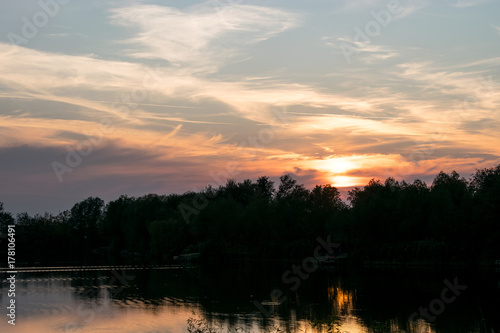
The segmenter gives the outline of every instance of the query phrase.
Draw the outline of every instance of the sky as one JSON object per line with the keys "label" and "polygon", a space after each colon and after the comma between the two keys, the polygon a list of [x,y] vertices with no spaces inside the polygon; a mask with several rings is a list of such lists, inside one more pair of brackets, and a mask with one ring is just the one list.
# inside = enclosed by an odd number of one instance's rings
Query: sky
{"label": "sky", "polygon": [[350,187],[366,185],[370,179],[423,180],[429,184],[438,172],[455,170],[467,178],[477,169],[493,167],[500,163],[499,111],[500,94],[500,0],[358,0],[273,0],[261,1],[227,0],[191,1],[87,0],[2,1],[0,15],[0,199],[8,212],[57,213],[90,196],[98,196],[107,201],[126,195],[182,193],[224,184],[227,179],[254,179],[266,175],[277,181],[280,175],[289,174],[310,189],[317,184],[333,184],[345,193]]}

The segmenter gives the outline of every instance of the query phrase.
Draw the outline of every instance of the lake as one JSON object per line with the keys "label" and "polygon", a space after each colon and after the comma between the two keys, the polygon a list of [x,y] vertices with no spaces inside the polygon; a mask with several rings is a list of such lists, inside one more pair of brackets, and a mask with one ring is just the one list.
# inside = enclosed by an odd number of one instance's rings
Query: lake
{"label": "lake", "polygon": [[277,266],[199,267],[157,266],[146,268],[139,266],[106,266],[43,268],[39,267],[18,272],[16,278],[16,326],[8,325],[9,286],[6,271],[2,271],[2,288],[0,294],[2,313],[0,332],[34,332],[38,333],[59,332],[139,332],[157,333],[178,332],[242,332],[453,332],[461,333],[478,332],[500,332],[500,273],[491,268],[476,269],[394,268],[337,268],[319,269],[294,266],[290,264]]}

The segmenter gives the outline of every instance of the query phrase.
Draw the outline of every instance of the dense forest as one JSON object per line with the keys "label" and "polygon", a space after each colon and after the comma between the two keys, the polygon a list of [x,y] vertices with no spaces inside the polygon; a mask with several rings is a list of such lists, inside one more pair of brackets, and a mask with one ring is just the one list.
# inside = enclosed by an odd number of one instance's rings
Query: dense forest
{"label": "dense forest", "polygon": [[450,174],[440,172],[429,186],[419,180],[409,183],[389,178],[383,181],[373,179],[366,186],[349,191],[348,204],[341,200],[340,191],[329,185],[318,185],[310,190],[299,184],[289,175],[284,175],[276,185],[267,177],[239,182],[228,180],[225,185],[215,188],[209,186],[197,193],[161,195],[151,194],[140,197],[123,196],[106,204],[99,198],[91,197],[58,214],[30,215],[24,212],[14,217],[0,205],[0,228],[5,243],[7,225],[16,224],[17,261],[27,263],[46,262],[65,262],[86,263],[99,258],[105,261],[115,258],[132,257],[160,263],[170,262],[174,256],[185,253],[201,253],[201,261],[228,260],[270,261],[309,257],[316,246],[316,238],[330,236],[332,241],[340,243],[349,260],[357,262],[378,261],[432,263],[486,263],[500,258],[500,166],[479,170],[467,180],[454,171]]}

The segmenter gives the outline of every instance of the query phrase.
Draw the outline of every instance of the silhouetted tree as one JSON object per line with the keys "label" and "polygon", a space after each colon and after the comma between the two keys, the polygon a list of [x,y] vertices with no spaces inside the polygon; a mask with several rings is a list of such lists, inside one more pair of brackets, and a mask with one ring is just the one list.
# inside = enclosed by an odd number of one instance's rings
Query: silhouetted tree
{"label": "silhouetted tree", "polygon": [[470,188],[473,195],[473,208],[472,212],[473,218],[473,230],[470,235],[471,239],[476,241],[475,247],[483,249],[485,255],[489,257],[498,257],[500,253],[500,165],[494,168],[477,170],[470,184]]}
{"label": "silhouetted tree", "polygon": [[14,220],[11,214],[7,212],[4,211],[3,203],[1,201],[0,204],[0,234],[5,233],[6,231],[7,226],[10,225],[14,224]]}
{"label": "silhouetted tree", "polygon": [[346,207],[341,198],[340,193],[337,188],[333,187],[329,184],[321,186],[322,185],[316,185],[314,189],[310,193],[310,200],[315,210],[321,211],[323,213],[332,213],[335,211],[345,209]]}
{"label": "silhouetted tree", "polygon": [[455,243],[463,248],[471,245],[466,243],[470,240],[470,234],[471,230],[469,228],[471,224],[470,216],[471,206],[471,193],[469,190],[469,185],[467,180],[454,171],[449,175],[441,171],[436,177],[433,182],[430,193],[431,197],[431,219],[430,224],[431,232],[439,239],[451,243]]}
{"label": "silhouetted tree", "polygon": [[269,201],[272,200],[276,192],[276,190],[274,187],[274,182],[270,180],[270,178],[266,176],[265,176],[257,178],[256,187],[257,195],[260,197],[264,198]]}
{"label": "silhouetted tree", "polygon": [[104,208],[104,202],[102,199],[95,197],[90,197],[76,204],[71,208],[70,213],[69,222],[79,236],[80,241],[82,241],[81,245],[92,247],[98,244],[98,223],[102,216]]}
{"label": "silhouetted tree", "polygon": [[121,250],[126,248],[126,234],[130,234],[130,230],[127,229],[127,221],[129,217],[129,213],[130,209],[135,202],[135,198],[129,198],[128,196],[122,195],[116,200],[109,202],[106,206],[104,213],[102,225],[100,227],[101,233],[103,238],[106,239],[113,252],[118,252]]}

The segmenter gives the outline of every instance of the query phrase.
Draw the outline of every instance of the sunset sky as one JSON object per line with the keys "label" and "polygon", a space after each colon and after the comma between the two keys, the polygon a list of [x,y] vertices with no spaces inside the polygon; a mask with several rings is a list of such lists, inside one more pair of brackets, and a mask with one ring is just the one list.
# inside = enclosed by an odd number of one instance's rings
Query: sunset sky
{"label": "sunset sky", "polygon": [[366,184],[371,178],[422,179],[429,184],[438,172],[455,170],[467,178],[477,169],[500,164],[499,108],[500,102],[500,1],[494,0],[356,0],[285,0],[249,1],[230,0],[196,1],[27,0],[2,2],[0,16],[0,200],[10,212],[57,213],[92,195],[110,201],[122,194],[131,195],[181,193],[223,183],[227,177],[239,180],[267,175],[275,179],[288,172],[308,187],[329,183],[342,188]]}

